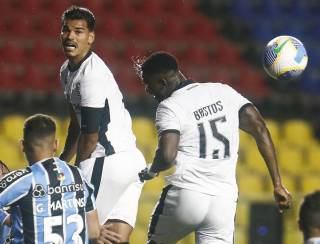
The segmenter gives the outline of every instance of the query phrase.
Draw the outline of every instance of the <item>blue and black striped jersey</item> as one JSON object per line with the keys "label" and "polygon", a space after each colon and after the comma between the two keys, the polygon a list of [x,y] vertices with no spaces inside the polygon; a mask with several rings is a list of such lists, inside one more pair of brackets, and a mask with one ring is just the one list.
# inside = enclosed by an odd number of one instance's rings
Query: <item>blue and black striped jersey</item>
{"label": "blue and black striped jersey", "polygon": [[92,186],[88,183],[82,175],[79,169],[57,158],[51,158],[40,161],[25,169],[14,171],[6,175],[0,182],[0,208],[10,205],[18,205],[20,209],[23,226],[24,243],[53,243],[57,244],[68,243],[88,243],[88,235],[86,225],[86,213],[96,209]]}

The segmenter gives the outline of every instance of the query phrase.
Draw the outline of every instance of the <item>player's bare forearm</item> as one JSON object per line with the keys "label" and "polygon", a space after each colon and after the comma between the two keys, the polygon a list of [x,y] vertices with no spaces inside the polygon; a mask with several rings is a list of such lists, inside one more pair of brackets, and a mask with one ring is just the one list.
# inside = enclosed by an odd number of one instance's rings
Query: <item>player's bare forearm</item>
{"label": "player's bare forearm", "polygon": [[262,117],[258,111],[253,105],[249,105],[244,108],[239,114],[240,120],[239,125],[240,129],[241,129],[253,136],[257,144],[259,151],[263,158],[266,164],[274,185],[274,186],[281,185],[281,180],[280,176],[274,146],[270,134]]}
{"label": "player's bare forearm", "polygon": [[77,149],[79,134],[79,132],[77,131],[71,131],[69,130],[66,140],[64,148],[59,158],[65,161],[70,162],[76,153]]}
{"label": "player's bare forearm", "polygon": [[98,140],[98,133],[81,133],[79,138],[77,152],[76,163],[78,163],[89,158],[90,158],[91,153],[95,150]]}
{"label": "player's bare forearm", "polygon": [[72,158],[73,158],[77,151],[77,145],[80,132],[80,127],[78,123],[76,115],[71,104],[69,104],[70,124],[69,122],[68,132],[63,151],[60,156],[60,160],[61,159],[65,161],[70,162]]}
{"label": "player's bare forearm", "polygon": [[158,149],[156,152],[153,162],[151,166],[150,171],[155,172],[159,172],[164,171],[172,167],[174,164],[175,159],[177,155],[177,148],[179,143],[180,137],[179,133],[170,131],[171,132],[165,132],[160,136]]}

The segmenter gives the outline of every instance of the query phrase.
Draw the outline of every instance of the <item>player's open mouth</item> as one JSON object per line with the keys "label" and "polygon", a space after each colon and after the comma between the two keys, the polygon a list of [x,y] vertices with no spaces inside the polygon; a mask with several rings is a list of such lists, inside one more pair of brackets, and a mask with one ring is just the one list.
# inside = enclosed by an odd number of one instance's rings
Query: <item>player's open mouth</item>
{"label": "player's open mouth", "polygon": [[73,51],[76,47],[77,46],[73,43],[68,42],[64,43],[64,49],[68,51]]}

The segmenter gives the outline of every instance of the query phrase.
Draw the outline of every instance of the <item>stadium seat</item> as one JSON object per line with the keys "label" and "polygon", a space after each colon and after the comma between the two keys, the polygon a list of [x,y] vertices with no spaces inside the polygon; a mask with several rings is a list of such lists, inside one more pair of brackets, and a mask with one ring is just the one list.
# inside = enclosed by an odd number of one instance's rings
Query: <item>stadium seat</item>
{"label": "stadium seat", "polygon": [[18,86],[17,78],[15,74],[15,69],[7,65],[1,65],[0,63],[0,69],[1,85],[0,90],[5,91],[12,91],[19,90],[19,84]]}
{"label": "stadium seat", "polygon": [[235,238],[234,236],[235,242],[233,243],[238,244],[247,244],[248,242],[248,235],[246,229],[240,228],[236,228],[235,231]]}
{"label": "stadium seat", "polygon": [[[61,31],[61,24],[59,18],[62,14],[62,12],[56,15],[55,17],[53,14],[49,14],[47,15],[43,13],[40,13],[38,17],[39,21],[38,26],[39,30],[39,34],[48,38],[54,38],[57,42],[57,37],[58,39]],[[53,16],[57,19],[54,21],[52,20]],[[60,1],[62,0],[58,0],[57,2]]]}
{"label": "stadium seat", "polygon": [[137,225],[134,229],[131,236],[130,241],[132,243],[146,243],[147,241],[147,236],[148,226],[141,226]]}
{"label": "stadium seat", "polygon": [[[150,221],[151,215],[153,212],[154,206],[155,208],[155,203],[144,197],[139,205],[138,214],[137,218],[138,217],[137,221],[142,225],[144,226],[148,226]],[[159,196],[161,193],[162,192],[159,192]],[[147,230],[146,228],[145,233]]]}
{"label": "stadium seat", "polygon": [[117,16],[112,16],[112,15],[108,18],[104,18],[106,19],[101,20],[101,24],[98,24],[97,27],[97,32],[101,34],[100,35],[110,38],[112,40],[123,39],[128,37],[128,35],[127,31],[125,27],[124,20],[121,18]]}
{"label": "stadium seat", "polygon": [[[236,218],[235,216],[236,222],[236,230],[239,229],[237,228],[242,229],[247,227],[249,223],[248,222],[250,216],[250,212],[248,202],[244,201],[239,201],[237,205]],[[237,238],[237,233],[236,235],[236,240]]]}
{"label": "stadium seat", "polygon": [[263,175],[267,175],[268,174],[268,170],[264,161],[258,150],[257,146],[254,144],[251,145],[253,146],[248,146],[245,148],[243,148],[243,151],[244,155],[243,155],[246,165],[251,171],[256,172]]}
{"label": "stadium seat", "polygon": [[26,52],[25,47],[13,42],[7,42],[2,46],[1,50],[1,54],[4,60],[6,60],[6,62],[14,64],[19,64],[24,63],[26,60]]}
{"label": "stadium seat", "polygon": [[164,1],[154,0],[141,0],[138,7],[139,7],[139,12],[143,13],[143,15],[152,16],[156,16],[162,13],[162,11],[164,8]]}
{"label": "stadium seat", "polygon": [[1,159],[9,168],[11,170],[22,168],[26,167],[26,161],[24,158],[22,151],[21,152],[19,141],[13,142],[12,140],[5,137],[1,137],[0,140],[0,151]]}
{"label": "stadium seat", "polygon": [[319,190],[320,188],[320,178],[318,174],[304,174],[302,177],[300,182],[301,186],[301,190],[303,194],[306,194],[316,190]]}
{"label": "stadium seat", "polygon": [[[160,193],[162,190],[165,184],[165,181],[162,175],[158,177],[157,177],[154,179],[146,182],[143,189],[145,192],[152,193]],[[151,161],[146,161],[149,162]]]}
{"label": "stadium seat", "polygon": [[145,18],[141,18],[140,16],[135,16],[137,17],[132,17],[131,20],[132,27],[131,32],[140,39],[145,39],[145,41],[149,40],[153,40],[157,38],[158,36],[158,32],[156,23],[153,21],[145,21]]}
{"label": "stadium seat", "polygon": [[[295,177],[289,174],[286,174],[282,173],[281,176],[282,182],[285,187],[290,191],[288,192],[298,192],[299,190],[298,181],[297,177]],[[272,193],[273,189],[273,184],[271,179],[269,176],[268,183],[268,188]]]}
{"label": "stadium seat", "polygon": [[304,157],[303,153],[301,150],[301,148],[292,146],[289,144],[283,144],[279,146],[278,146],[277,150],[278,154],[278,160],[279,166],[283,171],[293,175],[298,175],[304,167],[305,161],[306,161]]}
{"label": "stadium seat", "polygon": [[245,176],[245,178],[243,175],[237,178],[240,194],[246,195],[250,195],[258,193],[261,193],[265,191],[264,179],[261,175],[257,174],[252,174],[252,173],[248,171],[248,172]]}
{"label": "stadium seat", "polygon": [[3,136],[4,136],[9,140],[14,143],[18,143],[21,138],[22,140],[22,133],[25,117],[25,116],[20,115],[16,114],[12,114],[10,115],[6,115],[1,121],[1,127],[3,132]]}
{"label": "stadium seat", "polygon": [[57,59],[56,55],[56,51],[52,45],[45,43],[43,42],[45,41],[38,41],[34,42],[30,51],[30,54],[33,59],[36,63],[43,64],[53,64],[55,65]]}
{"label": "stadium seat", "polygon": [[[308,146],[307,153],[307,164],[306,162],[307,171],[316,173],[316,172],[320,173],[320,146],[318,143],[310,146]],[[320,189],[320,186],[319,187]]]}
{"label": "stadium seat", "polygon": [[283,127],[283,134],[284,138],[289,144],[296,145],[304,147],[308,143],[312,141],[313,136],[313,132],[311,127],[308,122],[300,119],[292,119],[284,122]]}
{"label": "stadium seat", "polygon": [[30,90],[41,91],[45,91],[49,89],[49,84],[50,84],[45,70],[39,68],[38,66],[34,65],[28,65],[25,67],[25,71],[23,77],[23,81],[26,86],[26,88]]}

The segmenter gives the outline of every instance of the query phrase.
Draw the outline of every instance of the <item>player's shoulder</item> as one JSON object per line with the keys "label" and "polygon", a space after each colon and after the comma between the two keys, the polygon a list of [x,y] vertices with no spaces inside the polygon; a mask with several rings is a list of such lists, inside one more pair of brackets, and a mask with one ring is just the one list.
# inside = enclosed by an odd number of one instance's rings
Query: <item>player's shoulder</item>
{"label": "player's shoulder", "polygon": [[5,175],[0,181],[0,188],[5,188],[9,186],[18,180],[29,176],[32,175],[32,170],[30,167],[26,167],[28,168],[15,170]]}

